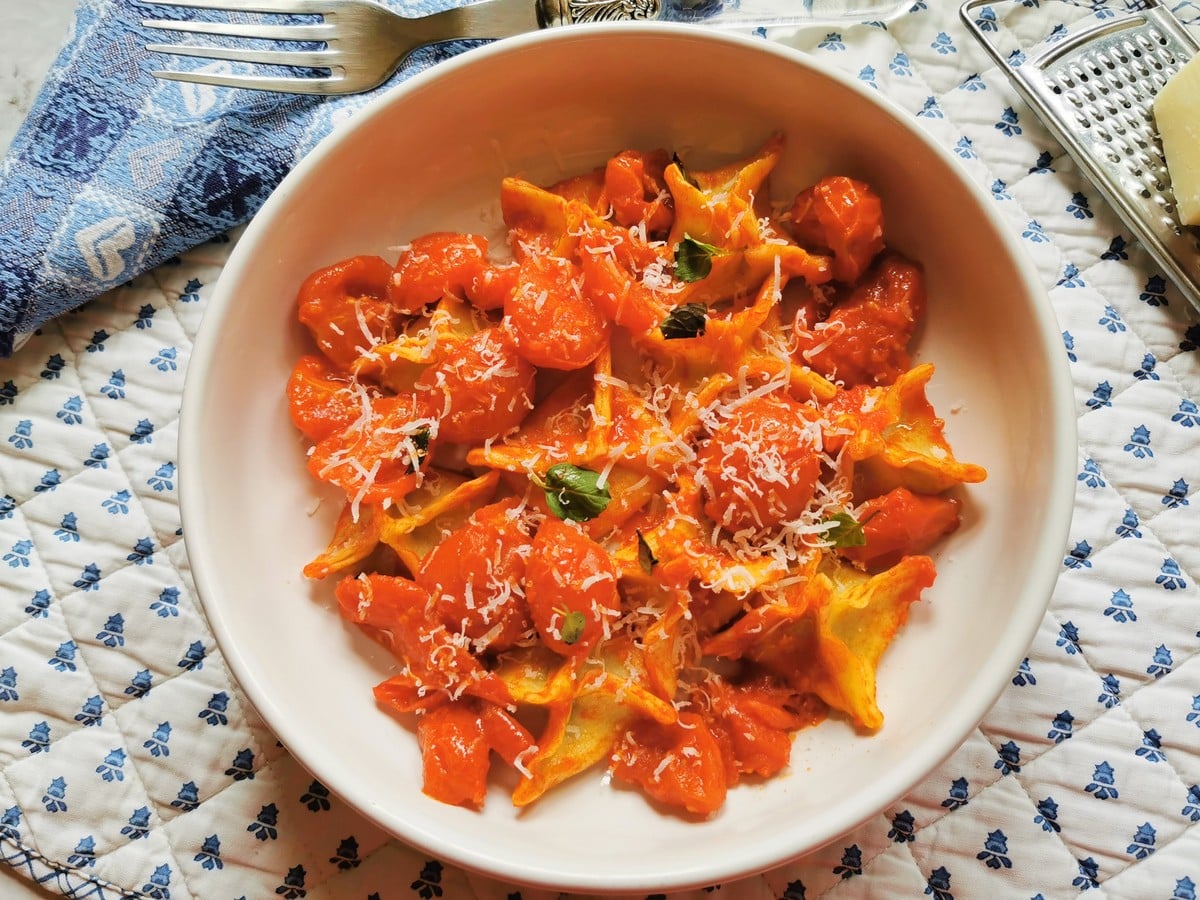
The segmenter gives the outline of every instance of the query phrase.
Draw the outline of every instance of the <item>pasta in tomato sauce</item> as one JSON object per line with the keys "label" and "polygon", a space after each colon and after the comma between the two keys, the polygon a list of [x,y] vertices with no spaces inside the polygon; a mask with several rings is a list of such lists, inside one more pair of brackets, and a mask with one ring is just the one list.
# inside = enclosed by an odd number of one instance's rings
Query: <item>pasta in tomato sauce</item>
{"label": "pasta in tomato sauce", "polygon": [[298,317],[314,341],[286,385],[292,420],[308,441],[310,474],[344,492],[345,502],[327,549],[304,568],[307,577],[335,579],[339,611],[395,653],[400,672],[374,688],[380,706],[415,723],[427,795],[476,809],[486,800],[493,755],[519,773],[511,800],[521,807],[598,763],[664,807],[698,818],[714,814],[739,780],[775,776],[789,765],[793,733],[835,714],[870,732],[884,723],[875,695],[879,659],[936,573],[929,551],[960,525],[958,486],[984,480],[983,468],[956,460],[926,391],[934,366],[912,364],[908,349],[926,311],[922,267],[885,244],[883,203],[870,186],[841,175],[826,176],[793,197],[771,200],[769,178],[786,147],[783,135],[772,135],[755,153],[714,169],[695,170],[668,150],[622,150],[595,169],[546,187],[510,176],[499,187],[508,246],[495,247],[482,235],[431,232],[410,242],[393,264],[373,255],[348,259],[313,273],[299,290]]}

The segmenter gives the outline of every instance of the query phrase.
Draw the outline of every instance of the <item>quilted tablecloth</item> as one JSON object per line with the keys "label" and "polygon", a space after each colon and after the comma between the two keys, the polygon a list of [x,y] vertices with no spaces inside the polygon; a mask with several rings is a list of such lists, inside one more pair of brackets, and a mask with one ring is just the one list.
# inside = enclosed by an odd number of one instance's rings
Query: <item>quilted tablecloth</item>
{"label": "quilted tablecloth", "polygon": [[[913,792],[821,852],[764,875],[691,893],[747,899],[828,897],[1057,898],[1077,895],[1194,900],[1200,890],[1200,380],[1200,320],[966,33],[954,3],[928,0],[893,22],[765,33],[840,68],[897,101],[954,154],[1019,236],[1049,290],[1073,376],[1080,442],[1074,523],[1049,611],[1011,685],[971,737]],[[190,580],[178,511],[176,439],[180,398],[192,342],[237,231],[192,249],[42,327],[0,370],[0,859],[30,879],[73,898],[533,898],[547,895],[473,875],[405,847],[363,820],[296,764],[253,711],[225,665]],[[1030,39],[1053,34],[1063,21],[1123,13],[1127,4],[1024,0],[1019,32]],[[1200,22],[1200,3],[1172,6],[1184,21]]]}

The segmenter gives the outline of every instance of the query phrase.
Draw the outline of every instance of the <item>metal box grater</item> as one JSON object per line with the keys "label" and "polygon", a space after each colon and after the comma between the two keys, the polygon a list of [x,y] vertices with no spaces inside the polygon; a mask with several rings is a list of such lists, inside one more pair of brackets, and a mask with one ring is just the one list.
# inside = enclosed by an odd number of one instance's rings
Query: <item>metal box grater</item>
{"label": "metal box grater", "polygon": [[[1200,310],[1200,230],[1180,225],[1152,107],[1160,88],[1200,50],[1200,44],[1158,0],[1143,0],[1135,11],[1097,19],[1056,40],[1048,40],[1018,56],[1006,57],[986,29],[1001,37],[1005,29],[999,17],[990,18],[997,8],[1020,5],[1018,0],[968,0],[959,8],[963,22],[1006,74],[1020,94],[1190,302]],[[987,18],[975,13],[985,6],[990,9]]]}

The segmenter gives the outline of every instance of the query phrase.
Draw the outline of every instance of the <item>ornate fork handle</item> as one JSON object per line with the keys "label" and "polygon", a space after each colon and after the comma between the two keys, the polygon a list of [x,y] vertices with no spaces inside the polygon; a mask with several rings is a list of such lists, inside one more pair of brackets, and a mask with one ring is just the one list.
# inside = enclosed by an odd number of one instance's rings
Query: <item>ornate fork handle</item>
{"label": "ornate fork handle", "polygon": [[631,20],[656,20],[660,18],[662,3],[658,0],[538,0],[537,7],[539,22],[544,27],[578,23]]}
{"label": "ornate fork handle", "polygon": [[727,25],[773,25],[800,24],[817,21],[884,19],[896,14],[907,5],[908,0],[852,0],[846,3],[835,0],[536,0],[538,19],[542,27],[580,23],[637,20],[680,22],[700,22]]}

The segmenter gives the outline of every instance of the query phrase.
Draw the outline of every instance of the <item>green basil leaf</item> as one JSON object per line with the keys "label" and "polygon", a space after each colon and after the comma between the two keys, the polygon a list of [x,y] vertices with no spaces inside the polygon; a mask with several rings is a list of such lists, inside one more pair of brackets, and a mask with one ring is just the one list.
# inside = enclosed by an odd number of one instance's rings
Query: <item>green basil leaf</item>
{"label": "green basil leaf", "polygon": [[661,322],[659,327],[664,339],[669,340],[692,338],[705,334],[707,319],[707,306],[699,302],[693,302],[677,307]]}
{"label": "green basil leaf", "polygon": [[573,611],[565,614],[564,622],[560,631],[562,642],[568,645],[572,645],[579,641],[582,636],[587,624],[586,615],[580,611]]}
{"label": "green basil leaf", "polygon": [[652,549],[640,531],[636,531],[638,546],[638,558],[640,566],[646,574],[650,574],[658,561],[654,555]]}
{"label": "green basil leaf", "polygon": [[560,463],[549,468],[543,480],[531,475],[535,483],[544,490],[547,503],[552,513],[561,519],[575,521],[585,521],[594,518],[602,513],[611,501],[611,494],[607,486],[599,486],[599,473],[567,463]]}
{"label": "green basil leaf", "polygon": [[830,541],[835,548],[859,547],[865,545],[866,539],[863,524],[854,519],[849,513],[843,511],[822,523],[826,526],[823,532],[825,540]]}
{"label": "green basil leaf", "polygon": [[715,245],[696,240],[686,234],[675,249],[675,277],[684,282],[693,282],[701,280],[710,274],[712,267],[712,260],[714,256],[722,254],[723,250]]}
{"label": "green basil leaf", "polygon": [[424,426],[407,435],[407,440],[411,442],[415,455],[415,462],[410,457],[409,472],[415,472],[423,463],[427,455],[431,436],[430,427]]}

